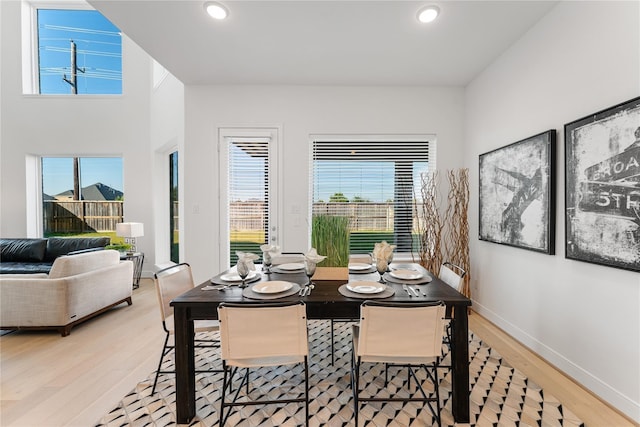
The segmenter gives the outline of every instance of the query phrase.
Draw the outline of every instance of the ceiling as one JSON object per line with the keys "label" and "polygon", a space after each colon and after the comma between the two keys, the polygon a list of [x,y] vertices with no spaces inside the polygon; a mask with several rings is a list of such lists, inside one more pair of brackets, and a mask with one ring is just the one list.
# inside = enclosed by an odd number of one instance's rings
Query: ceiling
{"label": "ceiling", "polygon": [[[220,0],[229,9],[229,17],[223,21],[212,20],[205,12],[202,1],[141,0],[137,1],[89,0],[90,4],[101,12],[142,48],[186,85],[243,84],[346,85],[446,85],[463,86],[467,84],[524,34],[555,5],[558,1],[398,1],[366,0],[346,1],[328,0],[270,1]],[[420,7],[436,3],[441,11],[439,18],[431,24],[420,24],[415,17]]]}

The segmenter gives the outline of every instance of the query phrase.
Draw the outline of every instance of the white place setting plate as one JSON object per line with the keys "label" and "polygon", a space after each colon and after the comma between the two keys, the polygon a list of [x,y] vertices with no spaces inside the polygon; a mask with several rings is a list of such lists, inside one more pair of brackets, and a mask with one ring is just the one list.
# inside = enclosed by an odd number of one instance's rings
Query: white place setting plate
{"label": "white place setting plate", "polygon": [[251,288],[254,292],[262,294],[270,294],[282,292],[289,290],[293,287],[293,283],[285,281],[269,281],[265,282],[262,282],[255,285]]}
{"label": "white place setting plate", "polygon": [[286,264],[282,264],[275,266],[273,266],[281,270],[288,271],[292,271],[299,270],[304,268],[304,264],[302,263],[284,263]]}
{"label": "white place setting plate", "polygon": [[[237,272],[230,272],[220,276],[220,280],[226,281],[229,282],[241,282],[242,280],[238,274]],[[250,272],[246,279],[248,281],[254,279],[260,274],[256,271],[250,271]]]}
{"label": "white place setting plate", "polygon": [[351,291],[356,293],[367,294],[374,294],[379,293],[385,290],[386,288],[385,284],[377,282],[369,281],[359,281],[355,282],[351,282],[346,285],[346,288]]}
{"label": "white place setting plate", "polygon": [[393,277],[404,280],[412,280],[419,279],[423,277],[423,275],[421,272],[414,270],[402,269],[398,269],[396,270],[392,270],[389,274]]}
{"label": "white place setting plate", "polygon": [[371,268],[372,267],[371,264],[361,263],[350,263],[348,264],[348,268],[349,270],[358,271],[367,270]]}

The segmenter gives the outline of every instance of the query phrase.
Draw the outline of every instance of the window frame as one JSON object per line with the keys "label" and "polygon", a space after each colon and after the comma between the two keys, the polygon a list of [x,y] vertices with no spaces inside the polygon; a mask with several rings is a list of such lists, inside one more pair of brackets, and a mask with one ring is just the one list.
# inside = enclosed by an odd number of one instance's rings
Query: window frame
{"label": "window frame", "polygon": [[[314,182],[314,145],[316,142],[331,143],[348,143],[361,144],[374,141],[376,142],[401,143],[414,143],[423,142],[428,145],[428,171],[432,171],[436,170],[437,147],[437,136],[434,134],[349,134],[345,135],[327,134],[312,134],[309,139],[309,175],[308,218],[309,224],[313,224]],[[397,260],[409,260],[416,256],[416,252],[405,252],[397,251],[395,258]],[[310,226],[308,230],[308,241],[311,242],[312,227]]]}
{"label": "window frame", "polygon": [[[50,97],[63,97],[67,98],[72,94],[40,94],[39,66],[38,37],[38,9],[44,9],[75,10],[98,11],[86,2],[81,0],[50,1],[38,0],[22,0],[21,20],[22,80],[22,95],[27,96]],[[78,94],[72,96],[91,97],[116,97],[124,95],[124,33],[121,37],[122,67],[122,85],[120,94]]]}
{"label": "window frame", "polygon": [[[45,232],[44,221],[44,199],[43,197],[44,191],[43,159],[57,159],[78,158],[80,162],[83,159],[111,159],[116,158],[121,160],[122,164],[122,192],[124,197],[125,191],[125,158],[122,153],[117,154],[109,153],[102,153],[98,154],[92,153],[81,153],[79,154],[52,154],[27,156],[27,177],[34,176],[36,179],[31,183],[27,180],[27,188],[33,188],[35,193],[30,199],[38,201],[35,207],[35,216],[28,218],[28,228],[32,228],[36,237],[44,237]],[[80,176],[80,188],[82,188],[82,179]],[[124,217],[124,203],[123,205],[123,219]],[[28,191],[27,194],[34,194]]]}
{"label": "window frame", "polygon": [[[225,245],[220,247],[228,248],[230,244],[229,213],[229,157],[228,144],[230,139],[268,139],[269,155],[268,166],[269,186],[268,205],[269,229],[266,237],[270,244],[279,245],[284,232],[282,214],[282,198],[278,195],[282,194],[282,175],[278,165],[282,163],[281,137],[283,129],[278,125],[273,126],[255,127],[221,126],[217,128],[217,149],[219,169],[218,177],[219,193],[219,238]],[[230,255],[227,249],[219,251],[219,264],[223,269],[230,267]]]}

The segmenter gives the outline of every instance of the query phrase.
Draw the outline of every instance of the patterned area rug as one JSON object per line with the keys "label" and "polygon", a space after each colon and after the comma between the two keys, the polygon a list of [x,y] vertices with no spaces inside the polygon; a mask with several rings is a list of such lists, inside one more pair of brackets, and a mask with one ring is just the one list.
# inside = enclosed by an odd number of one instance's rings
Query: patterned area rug
{"label": "patterned area rug", "polygon": [[[471,426],[585,426],[582,422],[556,399],[506,363],[502,357],[470,333],[470,400]],[[331,366],[330,321],[309,321],[310,357],[309,375],[310,389],[310,426],[353,426],[353,406],[350,383],[351,323],[336,323],[335,365]],[[155,395],[150,396],[155,373],[152,373],[95,425],[100,426],[164,426],[175,425],[175,391],[173,375],[160,375]],[[366,426],[430,426],[435,423],[428,408],[412,403],[370,403],[360,408],[360,424]],[[260,427],[304,425],[304,409],[301,404],[248,406],[231,414],[226,425]],[[251,372],[250,397],[255,398],[265,394],[298,393],[302,369],[273,368]],[[197,415],[190,425],[201,427],[218,426],[219,395],[218,390],[222,377],[219,372],[196,375],[196,399]],[[439,373],[442,410],[442,426],[455,426],[451,412],[451,372],[443,368]],[[196,369],[221,368],[217,349],[201,349],[197,352]],[[367,390],[375,393],[383,388],[384,371],[373,367],[362,379],[367,382]],[[397,389],[407,385],[406,370],[390,371],[390,389]],[[162,369],[172,369],[173,361],[169,356]],[[449,364],[448,353],[442,364]],[[426,389],[433,389],[425,380]],[[273,383],[282,385],[274,388]]]}

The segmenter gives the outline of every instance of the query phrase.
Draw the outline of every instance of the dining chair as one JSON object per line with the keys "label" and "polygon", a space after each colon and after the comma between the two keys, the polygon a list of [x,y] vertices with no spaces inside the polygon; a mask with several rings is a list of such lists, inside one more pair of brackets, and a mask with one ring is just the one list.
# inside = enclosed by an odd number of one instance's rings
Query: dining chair
{"label": "dining chair", "polygon": [[[463,282],[466,271],[461,267],[450,262],[444,262],[441,266],[439,274],[439,278],[455,290],[459,292],[462,290]],[[448,307],[445,314],[445,333],[444,342],[450,349],[451,341],[451,331],[453,319],[453,307]]]}
{"label": "dining chair", "polygon": [[[163,329],[165,332],[165,338],[162,351],[151,394],[154,395],[160,373],[161,374],[168,374],[175,373],[175,370],[167,371],[161,369],[164,358],[174,349],[174,345],[170,345],[169,341],[171,336],[175,336],[173,309],[170,305],[171,300],[194,287],[194,282],[190,265],[186,263],[181,263],[164,268],[154,274],[154,280],[156,287]],[[197,334],[203,332],[211,332],[219,330],[218,321],[214,320],[194,320],[194,332]],[[194,340],[196,348],[211,347],[219,347],[219,342],[210,340],[196,339]],[[212,370],[196,370],[196,372],[220,372],[220,369]]]}
{"label": "dining chair", "polygon": [[[224,425],[233,408],[237,406],[269,404],[283,404],[297,402],[305,403],[305,426],[309,424],[309,399],[308,340],[306,310],[305,304],[299,301],[291,302],[223,303],[218,306],[218,316],[220,324],[220,333],[221,355],[223,367],[223,379],[220,402],[220,427]],[[249,383],[249,373],[251,368],[256,368],[291,365],[303,365],[304,373],[304,393],[294,393],[298,386],[287,388],[282,376],[275,376],[276,385],[270,382],[271,386],[280,388],[282,398],[278,399],[261,396],[250,400]],[[230,402],[225,401],[227,390],[231,391],[232,381],[237,369],[247,368]],[[244,384],[246,389],[245,396],[240,395]]]}
{"label": "dining chair", "polygon": [[[353,325],[351,376],[351,382],[354,404],[355,427],[357,427],[359,410],[362,402],[421,402],[426,404],[439,425],[441,426],[438,371],[437,371],[442,354],[443,324],[445,305],[442,301],[415,303],[395,303],[376,300],[368,300],[362,303],[359,325]],[[407,390],[394,389],[388,386],[388,381],[385,374],[384,392],[372,393],[373,387],[369,386],[360,389],[360,378],[364,364],[383,364],[387,367],[406,367],[408,372]],[[425,369],[428,380],[433,384],[434,392],[430,394],[424,389],[422,381],[416,375],[417,369]],[[416,381],[415,390],[411,391],[411,377]]]}

